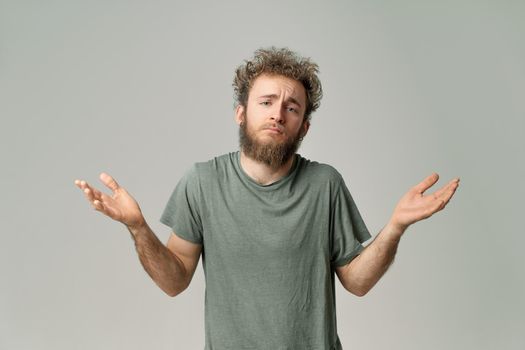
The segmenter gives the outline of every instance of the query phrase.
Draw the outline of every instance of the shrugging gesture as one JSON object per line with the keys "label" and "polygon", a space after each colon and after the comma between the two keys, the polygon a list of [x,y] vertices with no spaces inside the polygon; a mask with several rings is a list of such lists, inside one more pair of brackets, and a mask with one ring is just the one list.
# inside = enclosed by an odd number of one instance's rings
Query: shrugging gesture
{"label": "shrugging gesture", "polygon": [[137,226],[143,224],[144,218],[139,206],[135,199],[108,174],[103,172],[99,177],[102,182],[113,192],[110,196],[89,185],[86,181],[80,180],[75,180],[75,184],[84,192],[87,199],[95,210],[99,211],[111,218],[124,224],[129,227]]}
{"label": "shrugging gesture", "polygon": [[408,226],[418,221],[428,218],[445,207],[455,192],[459,184],[459,178],[455,178],[434,193],[425,195],[423,193],[438,181],[439,177],[438,173],[433,173],[418,184],[410,189],[400,200],[396,206],[390,221],[392,225],[402,231],[406,230]]}

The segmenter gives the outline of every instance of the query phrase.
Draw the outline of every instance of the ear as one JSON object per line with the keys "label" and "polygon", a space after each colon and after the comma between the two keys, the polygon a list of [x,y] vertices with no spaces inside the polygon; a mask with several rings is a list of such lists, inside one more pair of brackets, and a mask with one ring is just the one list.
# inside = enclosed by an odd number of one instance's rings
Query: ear
{"label": "ear", "polygon": [[239,104],[236,108],[235,113],[235,120],[238,125],[240,125],[244,120],[244,106],[243,106]]}
{"label": "ear", "polygon": [[308,132],[310,126],[310,122],[309,121],[305,121],[301,127],[301,137],[303,137],[304,138]]}

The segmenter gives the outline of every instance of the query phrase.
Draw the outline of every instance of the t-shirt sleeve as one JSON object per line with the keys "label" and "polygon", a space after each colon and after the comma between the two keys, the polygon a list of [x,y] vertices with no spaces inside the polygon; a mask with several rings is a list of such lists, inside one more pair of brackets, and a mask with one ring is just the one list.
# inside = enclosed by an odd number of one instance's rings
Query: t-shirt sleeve
{"label": "t-shirt sleeve", "polygon": [[183,176],[179,181],[171,195],[160,218],[160,222],[170,227],[180,237],[194,243],[202,244],[203,240],[203,233],[199,200],[200,194],[199,179],[196,165],[193,165]]}
{"label": "t-shirt sleeve", "polygon": [[335,193],[331,215],[331,233],[332,237],[331,258],[331,264],[335,267],[344,265],[348,263],[364,249],[362,243],[369,239],[371,236],[346,185],[341,177],[339,186]]}

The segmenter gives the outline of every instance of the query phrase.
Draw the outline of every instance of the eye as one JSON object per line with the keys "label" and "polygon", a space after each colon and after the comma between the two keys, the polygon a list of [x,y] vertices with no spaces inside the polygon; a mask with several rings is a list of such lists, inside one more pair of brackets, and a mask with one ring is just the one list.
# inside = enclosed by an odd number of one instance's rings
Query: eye
{"label": "eye", "polygon": [[288,110],[292,112],[297,113],[297,110],[293,107],[288,107]]}
{"label": "eye", "polygon": [[263,101],[259,104],[267,106],[270,105],[270,101]]}

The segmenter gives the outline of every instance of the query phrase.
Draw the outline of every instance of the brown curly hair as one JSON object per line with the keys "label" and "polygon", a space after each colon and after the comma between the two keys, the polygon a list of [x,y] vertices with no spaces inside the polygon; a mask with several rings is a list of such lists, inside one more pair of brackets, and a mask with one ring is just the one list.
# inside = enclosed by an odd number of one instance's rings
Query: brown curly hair
{"label": "brown curly hair", "polygon": [[256,50],[252,59],[246,61],[236,69],[233,84],[235,95],[236,105],[247,106],[249,92],[256,78],[263,73],[281,75],[299,81],[305,87],[307,102],[304,117],[304,121],[310,121],[312,113],[318,109],[322,95],[322,87],[319,79],[317,75],[319,71],[318,65],[308,58],[300,57],[294,52],[287,48],[277,48],[273,46],[265,49],[263,48]]}

